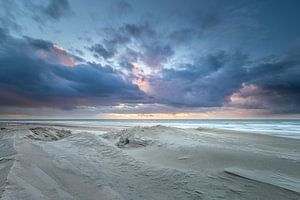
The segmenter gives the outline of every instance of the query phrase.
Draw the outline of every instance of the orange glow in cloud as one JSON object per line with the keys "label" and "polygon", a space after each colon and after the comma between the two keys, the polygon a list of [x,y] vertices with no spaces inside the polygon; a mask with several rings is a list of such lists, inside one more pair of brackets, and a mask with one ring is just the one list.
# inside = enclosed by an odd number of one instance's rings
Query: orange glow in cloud
{"label": "orange glow in cloud", "polygon": [[75,66],[76,64],[74,60],[65,49],[60,46],[56,44],[53,44],[53,48],[54,50],[57,54],[58,62],[63,65],[68,66]]}
{"label": "orange glow in cloud", "polygon": [[149,83],[145,80],[141,79],[137,79],[132,82],[137,85],[138,85],[138,86],[142,91],[146,92],[146,93],[150,91],[150,87]]}
{"label": "orange glow in cloud", "polygon": [[132,72],[135,76],[137,78],[133,80],[133,83],[137,85],[138,85],[139,88],[146,93],[152,92],[151,91],[151,87],[147,79],[147,78],[142,72],[139,68],[137,64],[135,63],[131,63],[133,67]]}
{"label": "orange glow in cloud", "polygon": [[62,64],[60,65],[69,66],[74,66],[78,64],[72,56],[62,47],[56,44],[53,44],[51,49],[48,51],[42,50],[38,50],[36,51],[36,55],[40,58],[41,58],[51,63]]}
{"label": "orange glow in cloud", "polygon": [[64,53],[67,51],[62,47],[56,44],[53,44],[53,48]]}

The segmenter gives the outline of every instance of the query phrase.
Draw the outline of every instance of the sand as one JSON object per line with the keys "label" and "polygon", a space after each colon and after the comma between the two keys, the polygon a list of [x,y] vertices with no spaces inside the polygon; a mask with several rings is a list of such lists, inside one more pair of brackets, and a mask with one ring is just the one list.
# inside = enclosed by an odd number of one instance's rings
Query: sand
{"label": "sand", "polygon": [[0,199],[29,199],[102,199],[106,200],[113,199],[159,199],[163,200],[174,199],[242,199],[300,199],[300,141],[291,139],[248,133],[230,131],[203,129],[199,130],[191,129],[183,129],[160,126],[148,127],[136,127],[124,129],[119,127],[76,127],[24,124],[0,124]]}

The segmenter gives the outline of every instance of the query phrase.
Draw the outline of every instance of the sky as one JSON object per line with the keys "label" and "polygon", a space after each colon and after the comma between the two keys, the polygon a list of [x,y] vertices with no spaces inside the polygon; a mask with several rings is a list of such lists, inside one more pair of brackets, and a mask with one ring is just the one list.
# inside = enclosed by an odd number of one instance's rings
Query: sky
{"label": "sky", "polygon": [[190,118],[300,118],[300,1],[296,0],[184,0],[41,0],[0,0],[0,118]]}

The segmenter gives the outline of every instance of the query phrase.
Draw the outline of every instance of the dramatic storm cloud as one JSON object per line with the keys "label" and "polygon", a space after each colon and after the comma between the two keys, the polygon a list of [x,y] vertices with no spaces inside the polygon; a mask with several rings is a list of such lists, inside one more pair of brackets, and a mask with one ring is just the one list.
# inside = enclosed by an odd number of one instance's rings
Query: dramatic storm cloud
{"label": "dramatic storm cloud", "polygon": [[35,40],[30,38],[16,39],[11,37],[1,30],[1,34],[0,61],[1,65],[0,82],[0,105],[25,106],[39,107],[44,106],[67,108],[78,105],[99,105],[114,104],[124,102],[132,102],[143,99],[143,94],[138,87],[122,77],[122,73],[115,70],[111,67],[93,63],[77,64],[75,63],[84,61],[77,57],[70,55],[59,46],[43,40]]}
{"label": "dramatic storm cloud", "polygon": [[222,113],[241,113],[245,116],[279,116],[300,114],[300,28],[298,24],[300,3],[296,1],[283,2],[273,1],[250,1],[192,0],[188,2],[168,0],[160,1],[117,1],[42,0],[14,1],[0,1],[0,115],[19,114],[35,116],[68,116],[93,117],[104,115],[149,114],[167,113],[197,117],[197,114]]}

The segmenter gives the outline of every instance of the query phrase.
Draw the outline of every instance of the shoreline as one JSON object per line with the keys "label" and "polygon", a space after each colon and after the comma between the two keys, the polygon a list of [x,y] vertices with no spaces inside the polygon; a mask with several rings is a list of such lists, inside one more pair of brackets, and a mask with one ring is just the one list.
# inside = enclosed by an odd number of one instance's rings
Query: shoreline
{"label": "shoreline", "polygon": [[209,132],[232,133],[251,134],[263,136],[278,137],[286,139],[299,140],[300,140],[300,134],[299,136],[291,137],[283,135],[277,134],[272,134],[271,132],[267,133],[263,133],[263,131],[252,131],[254,132],[243,130],[224,129],[220,128],[200,127],[181,127],[169,125],[158,124],[154,124],[144,125],[145,124],[139,125],[104,125],[98,124],[100,125],[79,124],[73,124],[75,125],[69,124],[42,123],[38,122],[37,123],[27,122],[6,122],[0,121],[0,124],[5,124],[14,125],[18,126],[18,125],[39,126],[52,126],[66,128],[78,128],[83,129],[81,128],[90,129],[101,129],[105,128],[110,129],[122,129],[131,128],[139,126],[146,127],[159,126],[159,125],[168,127],[173,128],[187,129],[203,131]]}

